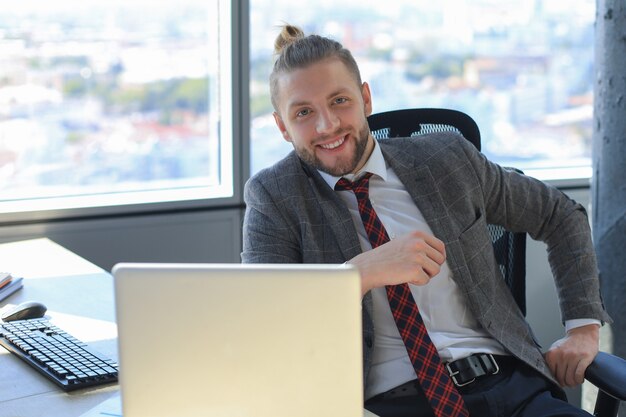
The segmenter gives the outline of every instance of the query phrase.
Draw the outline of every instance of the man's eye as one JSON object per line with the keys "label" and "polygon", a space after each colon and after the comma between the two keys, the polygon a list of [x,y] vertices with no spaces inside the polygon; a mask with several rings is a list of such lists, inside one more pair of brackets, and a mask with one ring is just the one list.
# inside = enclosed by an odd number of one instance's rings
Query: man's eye
{"label": "man's eye", "polygon": [[341,104],[342,103],[346,102],[347,100],[347,99],[343,97],[340,97],[335,99],[335,103]]}
{"label": "man's eye", "polygon": [[304,109],[299,111],[296,113],[296,116],[301,117],[308,115],[310,112],[310,110],[308,109]]}

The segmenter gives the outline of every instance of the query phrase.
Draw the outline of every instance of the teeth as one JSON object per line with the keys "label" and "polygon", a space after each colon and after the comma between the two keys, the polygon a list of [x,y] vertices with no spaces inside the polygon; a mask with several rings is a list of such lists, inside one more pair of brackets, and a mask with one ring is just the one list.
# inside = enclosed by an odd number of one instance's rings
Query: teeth
{"label": "teeth", "polygon": [[336,148],[342,144],[345,140],[346,139],[342,138],[330,144],[320,145],[320,146],[325,149],[332,149]]}

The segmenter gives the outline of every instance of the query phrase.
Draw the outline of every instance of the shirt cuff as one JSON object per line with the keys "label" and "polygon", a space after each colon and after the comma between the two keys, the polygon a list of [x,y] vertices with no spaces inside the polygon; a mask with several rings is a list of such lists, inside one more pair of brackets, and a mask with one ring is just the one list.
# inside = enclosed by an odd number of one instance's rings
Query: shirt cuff
{"label": "shirt cuff", "polygon": [[576,328],[592,324],[596,324],[601,327],[601,321],[596,319],[573,319],[571,320],[567,320],[565,323],[565,328],[566,332],[568,332],[573,329]]}

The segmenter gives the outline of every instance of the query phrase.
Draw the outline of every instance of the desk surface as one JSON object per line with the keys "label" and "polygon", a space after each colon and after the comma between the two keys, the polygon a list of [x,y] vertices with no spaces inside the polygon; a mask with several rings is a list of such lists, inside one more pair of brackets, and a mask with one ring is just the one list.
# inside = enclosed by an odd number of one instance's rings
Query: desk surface
{"label": "desk surface", "polygon": [[[0,309],[29,300],[40,301],[48,307],[46,315],[52,322],[108,357],[117,360],[117,330],[115,322],[113,283],[110,274],[48,239],[35,239],[26,241],[0,244],[0,270],[24,277],[24,287],[0,303]],[[98,404],[118,395],[119,384],[112,384],[98,388],[88,388],[69,393],[65,393],[25,363],[4,349],[0,349],[0,367],[2,374],[0,381],[0,415],[8,417],[52,417],[57,416],[70,417],[79,416]]]}

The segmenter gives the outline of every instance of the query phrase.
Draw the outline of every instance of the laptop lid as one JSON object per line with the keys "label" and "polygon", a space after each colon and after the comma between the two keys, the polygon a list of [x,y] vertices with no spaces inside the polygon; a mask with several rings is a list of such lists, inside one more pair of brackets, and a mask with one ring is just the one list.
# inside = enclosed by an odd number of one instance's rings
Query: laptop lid
{"label": "laptop lid", "polygon": [[120,384],[124,417],[164,416],[273,417],[324,417],[332,415],[361,417],[363,412],[362,349],[360,280],[356,270],[349,266],[308,265],[174,264],[126,264],[117,264],[113,269],[118,329]]}

